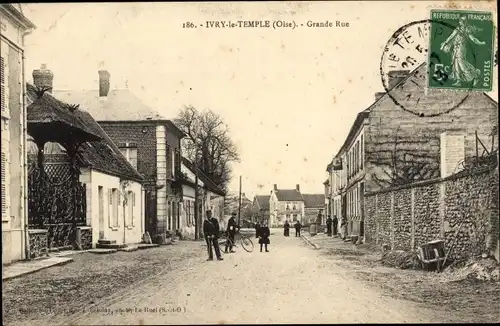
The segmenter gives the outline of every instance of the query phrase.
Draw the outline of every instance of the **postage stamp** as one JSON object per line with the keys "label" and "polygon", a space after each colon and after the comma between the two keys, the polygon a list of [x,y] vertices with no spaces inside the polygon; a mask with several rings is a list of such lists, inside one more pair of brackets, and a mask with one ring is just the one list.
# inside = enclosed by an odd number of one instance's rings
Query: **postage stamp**
{"label": "postage stamp", "polygon": [[431,10],[431,31],[429,39],[429,45],[428,58],[429,66],[427,79],[429,88],[440,89],[483,91],[492,91],[492,86],[494,59],[494,41],[495,37],[492,13],[488,12],[483,12],[463,10]]}

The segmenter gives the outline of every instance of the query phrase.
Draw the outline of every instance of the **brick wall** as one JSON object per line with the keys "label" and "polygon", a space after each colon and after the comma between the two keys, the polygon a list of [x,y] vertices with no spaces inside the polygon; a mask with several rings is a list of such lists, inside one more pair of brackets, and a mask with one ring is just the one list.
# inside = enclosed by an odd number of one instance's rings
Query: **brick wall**
{"label": "brick wall", "polygon": [[447,251],[455,240],[450,258],[464,258],[488,253],[498,256],[499,248],[499,225],[498,206],[499,196],[498,165],[478,171],[458,174],[445,179],[435,179],[397,188],[388,189],[378,192],[373,192],[365,195],[366,229],[366,242],[390,245],[392,249],[409,250],[414,250],[419,246],[430,241],[438,239],[444,239]]}
{"label": "brick wall", "polygon": [[149,180],[154,179],[156,174],[156,132],[155,125],[148,123],[141,124],[139,123],[115,123],[99,122],[100,125],[110,137],[115,144],[127,142],[133,142],[137,143],[137,170],[141,173]]}

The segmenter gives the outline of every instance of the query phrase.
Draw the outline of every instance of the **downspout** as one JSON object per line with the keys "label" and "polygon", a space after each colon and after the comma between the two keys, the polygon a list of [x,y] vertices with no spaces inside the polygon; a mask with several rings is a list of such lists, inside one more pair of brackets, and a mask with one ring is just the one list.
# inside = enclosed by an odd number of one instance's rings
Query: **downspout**
{"label": "downspout", "polygon": [[22,142],[24,149],[22,154],[23,158],[23,188],[21,196],[22,196],[24,203],[24,209],[23,213],[24,221],[25,247],[24,249],[25,253],[25,259],[30,259],[29,248],[29,237],[28,226],[29,222],[28,215],[28,175],[27,150],[26,148],[27,144],[27,106],[26,108],[27,100],[26,86],[25,75],[25,58],[24,51],[25,37],[30,34],[31,34],[33,30],[27,30],[21,34],[22,49],[21,53],[22,59],[22,72],[21,76],[22,84],[22,94],[23,92],[22,101],[23,129],[22,138]]}

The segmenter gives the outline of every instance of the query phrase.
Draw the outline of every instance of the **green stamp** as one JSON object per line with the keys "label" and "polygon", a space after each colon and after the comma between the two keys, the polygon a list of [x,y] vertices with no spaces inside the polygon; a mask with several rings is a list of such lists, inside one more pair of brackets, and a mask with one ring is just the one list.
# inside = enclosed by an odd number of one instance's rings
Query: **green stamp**
{"label": "green stamp", "polygon": [[436,89],[450,89],[476,91],[492,91],[492,86],[494,61],[493,52],[495,38],[492,13],[486,12],[481,12],[461,10],[431,10],[431,29],[428,56],[428,87]]}

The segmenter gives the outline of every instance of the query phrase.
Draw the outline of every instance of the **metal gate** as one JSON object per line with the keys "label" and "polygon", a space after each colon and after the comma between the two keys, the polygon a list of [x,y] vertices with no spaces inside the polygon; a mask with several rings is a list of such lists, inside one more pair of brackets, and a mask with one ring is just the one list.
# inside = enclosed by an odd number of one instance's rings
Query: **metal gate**
{"label": "metal gate", "polygon": [[35,164],[30,164],[30,168],[28,174],[28,220],[29,228],[48,229],[48,248],[73,246],[77,226],[81,226],[86,225],[86,185],[74,180],[71,171],[71,164],[62,160],[62,162],[48,162],[44,163],[44,170],[42,174],[39,167]]}

